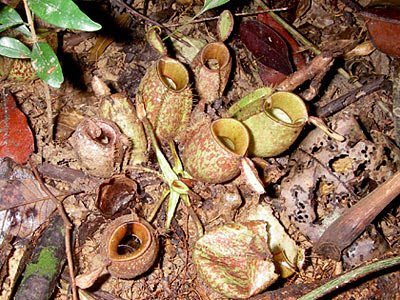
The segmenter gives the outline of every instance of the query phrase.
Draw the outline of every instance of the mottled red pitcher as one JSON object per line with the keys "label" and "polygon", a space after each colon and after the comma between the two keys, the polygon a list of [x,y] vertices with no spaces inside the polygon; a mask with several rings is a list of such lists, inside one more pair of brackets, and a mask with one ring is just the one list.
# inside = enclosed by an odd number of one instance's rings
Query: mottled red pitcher
{"label": "mottled red pitcher", "polygon": [[215,121],[210,124],[206,122],[186,143],[183,152],[182,159],[187,172],[196,179],[204,182],[217,183],[225,182],[232,179],[240,173],[240,161],[246,154],[249,143],[249,135],[245,126],[240,122],[231,118],[223,118]]}
{"label": "mottled red pitcher", "polygon": [[211,103],[220,97],[221,97],[228,81],[231,69],[232,60],[228,48],[221,42],[214,42],[206,45],[199,53],[192,63],[192,67],[194,71],[195,77],[196,88],[200,98],[200,100],[206,103]]}
{"label": "mottled red pitcher", "polygon": [[187,69],[178,60],[165,56],[159,59],[154,65],[150,67],[142,79],[137,92],[137,103],[143,103],[147,114],[148,119],[152,125],[157,137],[163,142],[179,139],[180,134],[182,134],[189,122],[192,105],[192,93],[189,87],[189,75]]}

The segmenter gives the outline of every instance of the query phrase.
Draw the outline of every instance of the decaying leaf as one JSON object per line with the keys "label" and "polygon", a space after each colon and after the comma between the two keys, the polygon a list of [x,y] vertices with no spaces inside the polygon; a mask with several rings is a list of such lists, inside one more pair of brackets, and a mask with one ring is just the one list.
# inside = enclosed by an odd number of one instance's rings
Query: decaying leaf
{"label": "decaying leaf", "polygon": [[39,185],[32,175],[26,174],[26,178],[7,180],[0,180],[0,224],[2,224],[0,228],[0,237],[4,236],[6,233],[23,238],[27,237],[42,224],[55,209],[56,208],[53,202],[49,200],[47,194],[41,190]]}
{"label": "decaying leaf", "polygon": [[358,45],[351,50],[349,52],[345,53],[344,57],[345,59],[349,59],[360,56],[365,56],[371,54],[375,49],[375,48],[371,42],[372,41],[366,41]]}
{"label": "decaying leaf", "polygon": [[240,36],[242,41],[259,62],[266,66],[274,69],[286,75],[288,75],[293,72],[293,69],[290,62],[288,52],[288,48],[283,38],[272,28],[258,21],[247,21],[240,24]]}
{"label": "decaying leaf", "polygon": [[290,276],[295,273],[296,269],[301,269],[304,262],[304,250],[297,246],[294,240],[286,233],[284,228],[274,216],[271,208],[265,204],[260,204],[249,210],[247,218],[248,221],[263,221],[268,223],[267,229],[268,231],[269,239],[268,243],[271,251],[274,255],[274,259],[279,269],[281,277],[285,278]]}
{"label": "decaying leaf", "polygon": [[1,98],[0,117],[0,158],[4,157],[8,157],[12,159],[17,163],[21,164],[26,163],[34,149],[34,143],[33,136],[28,124],[25,115],[16,107],[15,98],[10,94]]}
{"label": "decaying leaf", "polygon": [[123,93],[112,94],[110,97],[105,97],[100,104],[99,111],[99,115],[104,118],[113,121],[126,136],[131,144],[130,157],[129,163],[134,165],[147,162],[148,158],[146,153],[147,151],[147,141],[142,124],[136,115],[136,111],[130,99]]}
{"label": "decaying leaf", "polygon": [[336,219],[347,205],[356,203],[361,194],[368,192],[369,183],[380,182],[392,174],[390,160],[384,152],[384,147],[367,140],[354,117],[347,117],[333,122],[332,126],[338,132],[346,137],[346,141],[340,143],[328,138],[319,130],[312,130],[290,158],[297,163],[292,167],[288,177],[284,179],[281,185],[281,196],[285,202],[285,214],[294,225],[306,236],[312,241],[317,241],[326,228],[331,223]]}
{"label": "decaying leaf", "polygon": [[97,198],[96,205],[103,215],[107,217],[111,217],[118,212],[127,207],[130,202],[136,198],[137,186],[136,182],[129,178],[124,175],[117,175],[105,180],[99,185],[97,192]]}
{"label": "decaying leaf", "polygon": [[393,38],[399,36],[400,32],[400,7],[392,6],[394,7],[378,7],[368,8],[361,12],[366,22],[367,28],[373,42],[378,49],[387,54],[396,57],[400,57],[400,45],[397,38]]}
{"label": "decaying leaf", "polygon": [[247,298],[260,292],[273,283],[279,277],[275,272],[275,266],[272,260],[272,255],[269,249],[268,242],[267,223],[260,221],[251,221],[247,222],[226,224],[211,231],[197,241],[193,253],[193,260],[200,276],[207,283],[217,292],[226,297],[238,299],[242,299]]}
{"label": "decaying leaf", "polygon": [[61,111],[58,116],[56,126],[56,138],[59,140],[65,140],[70,137],[75,130],[78,125],[84,118],[84,116],[79,112],[73,109],[66,111]]}
{"label": "decaying leaf", "polygon": [[[89,60],[90,61],[95,63],[104,52],[107,48],[108,46],[114,42],[113,38],[109,36],[99,36],[96,41],[96,43],[90,51]],[[126,13],[116,17],[116,23],[117,27],[122,29],[123,28],[129,23],[130,19],[130,15]]]}

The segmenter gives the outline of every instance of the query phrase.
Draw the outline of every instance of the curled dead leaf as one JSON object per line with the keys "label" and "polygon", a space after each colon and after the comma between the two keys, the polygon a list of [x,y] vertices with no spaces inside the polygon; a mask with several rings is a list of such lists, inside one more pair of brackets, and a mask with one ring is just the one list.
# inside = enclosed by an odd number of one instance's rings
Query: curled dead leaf
{"label": "curled dead leaf", "polygon": [[198,240],[195,245],[193,253],[193,260],[196,266],[198,272],[202,279],[216,291],[225,297],[239,299],[244,299],[259,293],[273,283],[279,277],[275,272],[275,267],[268,244],[267,222],[259,221],[250,221],[241,223],[232,223],[221,226],[211,231]]}
{"label": "curled dead leaf", "polygon": [[400,36],[400,7],[392,6],[390,7],[377,7],[367,8],[359,13],[364,17],[366,23],[369,34],[375,46],[381,51],[391,56],[400,57],[400,44],[396,37]]}

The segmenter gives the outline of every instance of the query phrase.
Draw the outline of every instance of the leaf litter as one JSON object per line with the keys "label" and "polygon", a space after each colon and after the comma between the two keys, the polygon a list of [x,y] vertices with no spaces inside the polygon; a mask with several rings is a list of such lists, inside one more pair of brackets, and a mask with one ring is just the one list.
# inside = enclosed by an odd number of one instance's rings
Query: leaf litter
{"label": "leaf litter", "polygon": [[[305,266],[289,279],[280,279],[271,289],[288,286],[294,283],[318,282],[321,278],[329,278],[338,273],[335,262],[314,256],[311,245],[342,210],[353,204],[396,172],[400,156],[393,142],[396,135],[390,115],[383,107],[393,107],[390,94],[380,91],[369,95],[328,119],[331,127],[348,138],[344,144],[334,142],[310,126],[301,135],[297,143],[279,157],[253,159],[268,192],[260,197],[250,189],[243,175],[226,184],[206,184],[187,179],[186,183],[191,187],[191,204],[205,228],[206,233],[233,222],[246,222],[246,217],[252,210],[261,211],[259,205],[268,207],[279,221],[272,226],[283,226],[291,241],[311,254],[305,257]],[[74,115],[90,117],[97,115],[100,99],[93,96],[90,86],[92,75],[96,75],[107,82],[115,91],[128,93],[132,100],[144,71],[152,64],[151,49],[143,56],[146,26],[132,18],[131,25],[126,28],[127,36],[109,45],[96,62],[90,63],[90,49],[96,44],[96,37],[84,39],[75,46],[68,46],[62,50],[75,62],[68,66],[68,79],[59,90],[51,89],[53,110],[60,115],[73,111]],[[107,277],[96,286],[95,290],[81,292],[88,297],[101,294],[124,299],[169,299],[186,295],[191,299],[216,299],[222,297],[209,288],[198,275],[192,261],[193,248],[197,240],[196,231],[189,213],[183,204],[179,204],[169,232],[164,231],[166,208],[163,204],[151,224],[161,232],[159,261],[148,273],[134,280],[124,280]],[[18,172],[24,176],[16,177],[8,170],[0,181],[2,225],[2,236],[13,234],[22,243],[29,244],[30,236],[55,208],[27,170]],[[27,115],[38,148],[31,158],[37,162],[45,162],[77,170],[83,170],[67,138],[45,143],[47,122],[41,89],[34,84],[23,84],[9,81],[0,83],[14,93],[19,108]],[[77,237],[75,249],[78,272],[82,274],[100,265],[97,249],[107,222],[96,207],[96,192],[94,187],[72,197],[68,197],[62,202],[76,225],[75,232]],[[297,16],[294,25],[315,44],[345,38],[357,45],[367,38],[354,21],[357,16],[334,12],[342,6],[332,7],[318,1],[312,1],[310,9]],[[258,87],[263,86],[256,64],[256,59],[240,40],[237,27],[226,44],[237,60],[225,95],[206,108],[206,114],[212,118],[220,117],[236,101]],[[391,252],[399,246],[399,208],[396,204],[383,213],[344,255],[344,269]],[[162,194],[163,183],[151,149],[148,154],[149,162],[143,166],[127,166],[124,173],[138,184],[137,195],[128,207],[147,217]],[[381,63],[392,59],[376,50],[370,54],[349,58],[348,70],[355,80],[371,76],[364,66],[368,65],[391,78],[397,69],[382,68]],[[314,104],[320,106],[353,89],[351,82],[336,74],[333,68]],[[216,20],[186,25],[183,37],[196,46],[196,54],[203,46],[205,41],[211,42],[215,34]],[[149,14],[167,16],[168,23],[179,23],[183,17],[196,15],[202,6],[185,7],[173,2],[173,14],[166,3],[152,3],[148,8]],[[48,185],[54,187],[53,193],[67,194],[77,187],[47,172]],[[79,122],[64,118],[55,135],[68,137]],[[382,279],[365,282],[361,288],[342,293],[343,297],[366,295],[365,288],[378,286]],[[229,3],[232,13],[254,11],[258,8],[246,3],[239,7]],[[61,299],[68,294],[68,286],[62,278],[55,297]],[[196,56],[179,44],[176,55],[190,60]],[[218,16],[218,9],[210,9],[204,17]],[[172,163],[172,155],[168,147],[162,147],[163,151]],[[79,37],[79,33],[63,35],[64,40]],[[307,49],[302,49],[309,63],[312,55]],[[243,23],[253,17],[239,19],[235,17],[235,22]],[[134,5],[139,10],[145,7],[140,1]],[[389,295],[390,291],[382,289],[379,295]],[[345,32],[342,23],[349,25]],[[127,61],[128,54],[134,58]],[[83,86],[86,91],[77,89]]]}

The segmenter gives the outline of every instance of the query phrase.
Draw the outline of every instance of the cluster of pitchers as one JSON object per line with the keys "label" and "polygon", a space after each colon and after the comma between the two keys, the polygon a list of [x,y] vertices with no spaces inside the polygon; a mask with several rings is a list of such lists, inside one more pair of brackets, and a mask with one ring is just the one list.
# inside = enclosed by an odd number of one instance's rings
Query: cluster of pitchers
{"label": "cluster of pitchers", "polygon": [[[240,173],[240,160],[246,156],[269,157],[277,156],[289,148],[297,138],[307,122],[310,121],[306,106],[302,99],[294,93],[282,91],[276,92],[266,87],[254,91],[235,104],[228,110],[230,118],[223,118],[204,124],[199,128],[185,141],[182,158],[185,169],[192,177],[203,182],[218,183],[229,181]],[[143,103],[149,120],[159,140],[163,142],[179,139],[189,125],[192,106],[192,93],[189,83],[189,74],[184,65],[177,60],[164,55],[147,71],[140,84],[137,95],[136,103]],[[199,53],[191,65],[195,79],[195,86],[201,100],[210,103],[221,96],[227,82],[231,68],[231,60],[229,51],[223,43],[217,42],[206,45]]]}

